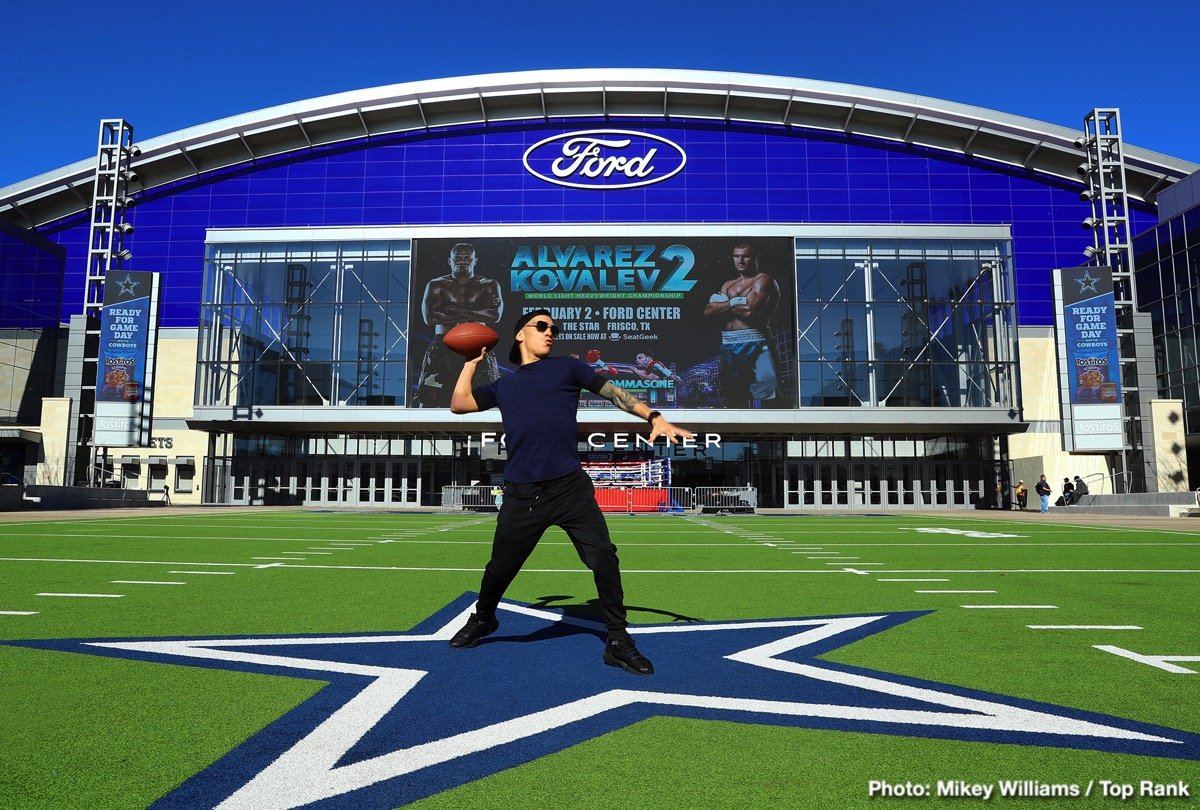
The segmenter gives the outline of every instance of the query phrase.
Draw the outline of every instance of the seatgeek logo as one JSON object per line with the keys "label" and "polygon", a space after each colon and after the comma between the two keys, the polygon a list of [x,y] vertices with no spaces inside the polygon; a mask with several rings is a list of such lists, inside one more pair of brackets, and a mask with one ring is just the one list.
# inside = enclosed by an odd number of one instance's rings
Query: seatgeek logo
{"label": "seatgeek logo", "polygon": [[352,635],[8,641],[9,645],[325,681],[327,686],[154,803],[151,808],[270,810],[304,807],[389,810],[560,751],[651,717],[661,716],[949,740],[1051,747],[1192,760],[1200,759],[1200,734],[832,662],[821,657],[832,650],[922,617],[927,611],[707,622],[688,619],[628,628],[657,669],[652,678],[640,678],[601,663],[605,627],[584,617],[587,605],[553,605],[573,597],[547,596],[534,605],[505,601],[499,605],[500,630],[473,649],[455,651],[446,643],[473,611],[477,595],[467,592],[409,631]]}
{"label": "seatgeek logo", "polygon": [[651,185],[668,179],[682,171],[687,161],[686,153],[680,146],[667,138],[639,131],[604,129],[571,132],[548,137],[528,148],[524,154],[523,163],[528,172],[546,182],[571,188],[603,190],[625,189]]}

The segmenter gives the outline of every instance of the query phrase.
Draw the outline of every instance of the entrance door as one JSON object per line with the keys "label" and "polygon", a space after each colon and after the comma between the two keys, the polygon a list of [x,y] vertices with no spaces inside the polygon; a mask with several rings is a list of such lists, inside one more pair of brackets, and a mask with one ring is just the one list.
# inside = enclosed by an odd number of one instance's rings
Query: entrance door
{"label": "entrance door", "polygon": [[868,486],[866,464],[862,462],[855,462],[850,465],[850,476],[847,483],[849,505],[853,507],[862,507],[867,504],[870,493]]}
{"label": "entrance door", "polygon": [[341,504],[347,506],[354,506],[359,505],[357,494],[357,472],[355,463],[350,461],[335,462],[339,469],[340,491],[338,495]]}
{"label": "entrance door", "polygon": [[353,460],[322,457],[292,460],[252,458],[218,461],[213,474],[217,481],[214,490],[219,494],[226,481],[230,504],[263,504],[265,496],[272,503],[302,503],[309,506],[420,506],[423,489],[422,460],[379,457]]}
{"label": "entrance door", "polygon": [[420,505],[421,481],[419,460],[411,460],[395,459],[385,464],[391,470],[387,482],[386,494],[387,502],[395,506],[413,506]]}
{"label": "entrance door", "polygon": [[804,483],[801,478],[801,464],[794,462],[787,462],[784,480],[784,508],[802,506],[802,490]]}
{"label": "entrance door", "polygon": [[342,506],[355,505],[357,501],[355,490],[355,466],[353,462],[336,460],[325,461],[324,495],[322,504],[329,506]]}
{"label": "entrance door", "polygon": [[307,505],[316,505],[322,502],[324,463],[313,459],[304,459],[299,476],[300,496],[301,502]]}
{"label": "entrance door", "polygon": [[369,505],[372,501],[372,497],[375,479],[374,462],[364,460],[357,463],[357,477],[356,502],[360,505]]}
{"label": "entrance door", "polygon": [[231,464],[232,470],[230,474],[231,484],[231,492],[230,503],[236,505],[249,505],[251,501],[253,488],[252,481],[253,466],[248,459],[234,459]]}

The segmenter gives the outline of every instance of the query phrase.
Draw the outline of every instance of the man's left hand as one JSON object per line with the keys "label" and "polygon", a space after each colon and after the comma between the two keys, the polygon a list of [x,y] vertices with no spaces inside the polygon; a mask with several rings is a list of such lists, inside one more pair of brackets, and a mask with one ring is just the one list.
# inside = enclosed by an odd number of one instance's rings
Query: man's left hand
{"label": "man's left hand", "polygon": [[664,437],[672,444],[678,444],[680,440],[686,438],[691,439],[695,439],[695,434],[684,428],[675,426],[664,417],[660,416],[652,422],[652,429],[650,435],[650,442],[653,443],[660,437]]}

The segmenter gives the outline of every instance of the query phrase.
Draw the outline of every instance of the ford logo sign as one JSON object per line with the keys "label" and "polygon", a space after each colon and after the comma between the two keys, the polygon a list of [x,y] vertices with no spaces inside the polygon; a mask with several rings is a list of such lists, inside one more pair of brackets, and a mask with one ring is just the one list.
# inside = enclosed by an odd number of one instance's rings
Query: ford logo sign
{"label": "ford logo sign", "polygon": [[679,173],[686,165],[686,153],[679,145],[663,137],[643,132],[620,130],[590,130],[565,133],[549,137],[528,148],[523,155],[523,165],[534,176],[549,183],[572,188],[609,190],[641,187],[664,181]]}

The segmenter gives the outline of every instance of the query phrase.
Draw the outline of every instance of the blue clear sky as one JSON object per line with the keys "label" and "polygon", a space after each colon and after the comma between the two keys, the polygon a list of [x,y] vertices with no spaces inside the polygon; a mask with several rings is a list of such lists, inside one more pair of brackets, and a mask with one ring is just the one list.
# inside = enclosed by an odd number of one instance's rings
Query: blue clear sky
{"label": "blue clear sky", "polygon": [[142,140],[234,114],[331,93],[422,79],[514,70],[575,67],[666,67],[748,72],[859,84],[966,103],[1075,128],[1093,107],[1119,106],[1128,143],[1200,163],[1200,107],[1196,83],[1195,34],[1200,28],[1200,2],[1177,0],[1063,2],[1059,0],[821,0],[646,0],[630,3],[564,0],[422,2],[418,0],[291,0],[199,0],[104,4],[77,0],[3,0],[0,16],[0,85],[5,115],[0,131],[0,187],[94,155],[99,119],[124,116]]}

